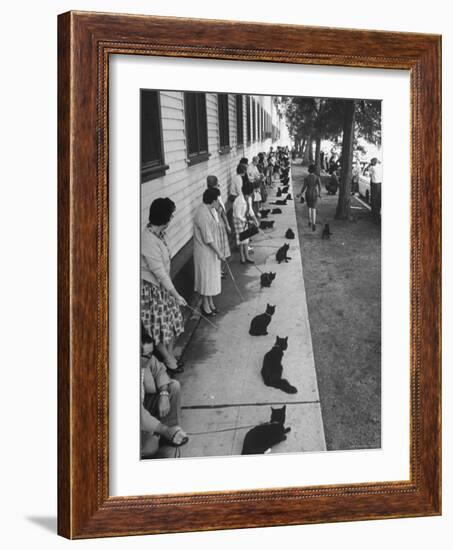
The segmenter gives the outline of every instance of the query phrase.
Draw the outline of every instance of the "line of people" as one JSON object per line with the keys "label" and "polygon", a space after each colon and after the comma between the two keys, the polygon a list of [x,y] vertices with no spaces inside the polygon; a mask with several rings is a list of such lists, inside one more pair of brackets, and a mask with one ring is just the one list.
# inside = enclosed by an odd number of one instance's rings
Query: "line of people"
{"label": "line of people", "polygon": [[[189,305],[173,284],[170,274],[171,254],[166,238],[166,231],[175,214],[176,204],[169,198],[157,198],[150,205],[148,223],[142,233],[141,250],[141,339],[142,349],[141,372],[141,458],[157,457],[162,444],[178,447],[188,442],[188,436],[179,424],[180,412],[180,383],[170,377],[184,371],[184,361],[174,355],[174,343],[184,330],[184,322],[181,308]],[[245,235],[249,227],[259,227],[260,208],[267,199],[267,189],[275,181],[280,181],[280,170],[288,167],[290,162],[288,150],[279,146],[275,152],[271,149],[268,154],[261,153],[253,158],[250,165],[245,157],[240,160],[230,188],[228,210],[222,200],[218,179],[214,174],[207,177],[207,186],[202,196],[202,202],[197,209],[193,221],[194,291],[201,296],[201,314],[210,317],[219,313],[213,298],[221,293],[221,280],[225,275],[225,263],[231,255],[230,238],[234,229],[236,246],[238,246],[241,264],[254,263],[250,256],[250,240]]]}

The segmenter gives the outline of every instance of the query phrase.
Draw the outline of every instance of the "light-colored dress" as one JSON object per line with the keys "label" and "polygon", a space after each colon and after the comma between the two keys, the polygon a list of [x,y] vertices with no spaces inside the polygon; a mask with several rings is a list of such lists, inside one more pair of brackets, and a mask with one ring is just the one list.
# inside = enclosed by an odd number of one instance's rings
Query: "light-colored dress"
{"label": "light-colored dress", "polygon": [[221,266],[219,258],[208,243],[214,243],[219,247],[219,227],[216,218],[218,219],[217,212],[204,203],[198,207],[195,215],[193,232],[194,242],[194,290],[200,294],[206,296],[214,296],[220,294],[221,290]]}
{"label": "light-colored dress", "polygon": [[239,174],[235,174],[232,179],[230,190],[230,194],[235,197],[240,195],[242,192],[243,179],[241,175]]}
{"label": "light-colored dress", "polygon": [[248,220],[251,219],[257,224],[253,211],[250,197],[247,202],[245,198],[242,194],[236,198],[233,204],[233,222],[236,238],[236,242],[238,245],[243,244],[249,244],[249,239],[240,240],[240,233],[248,228]]}
{"label": "light-colored dress", "polygon": [[226,211],[225,206],[220,195],[218,201],[218,205],[216,208],[218,219],[219,241],[219,248],[225,258],[231,257],[231,252],[229,244],[229,239],[224,220],[222,213],[226,216]]}

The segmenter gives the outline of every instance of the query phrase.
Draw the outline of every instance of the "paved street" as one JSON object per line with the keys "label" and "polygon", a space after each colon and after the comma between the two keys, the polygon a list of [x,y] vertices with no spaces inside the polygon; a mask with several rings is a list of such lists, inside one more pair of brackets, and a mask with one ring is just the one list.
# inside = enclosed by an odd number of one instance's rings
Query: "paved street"
{"label": "paved street", "polygon": [[[306,299],[294,201],[289,201],[287,206],[281,206],[283,214],[272,216],[276,222],[273,230],[267,230],[265,236],[259,235],[253,239],[254,258],[259,269],[276,272],[277,276],[271,287],[260,289],[260,272],[253,265],[241,266],[236,252],[230,260],[230,266],[244,300],[239,295],[231,279],[224,279],[222,293],[216,302],[222,313],[211,319],[217,329],[194,312],[189,322],[192,334],[188,341],[183,339],[180,345],[184,348],[185,372],[178,377],[182,385],[183,408],[181,425],[191,434],[189,443],[181,449],[181,457],[240,454],[245,434],[252,426],[270,419],[271,406],[287,405],[286,426],[292,427],[287,440],[273,448],[273,453],[326,450],[325,440]],[[288,338],[289,347],[283,358],[284,375],[299,391],[291,396],[278,389],[265,387],[260,372],[264,354],[274,345],[276,335]],[[268,329],[269,336],[253,337],[248,334],[250,320],[259,313],[264,312],[267,303],[278,306]],[[290,262],[277,265],[274,252],[285,242],[290,242]],[[290,226],[297,237],[291,241],[285,241],[284,234]],[[271,196],[268,203],[274,200]]]}

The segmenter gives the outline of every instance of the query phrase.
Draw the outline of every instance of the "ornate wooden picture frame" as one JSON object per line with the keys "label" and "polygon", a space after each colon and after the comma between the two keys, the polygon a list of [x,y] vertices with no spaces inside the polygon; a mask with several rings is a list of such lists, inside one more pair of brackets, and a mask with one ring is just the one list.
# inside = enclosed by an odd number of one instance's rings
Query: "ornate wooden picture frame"
{"label": "ornate wooden picture frame", "polygon": [[[58,192],[59,269],[58,426],[58,533],[69,538],[81,538],[252,527],[434,515],[441,514],[441,171],[441,38],[433,35],[202,20],[76,12],[59,15]],[[111,54],[178,57],[409,70],[410,74],[411,118],[410,341],[410,480],[404,481],[276,489],[123,497],[109,496],[109,390],[109,297],[108,114],[109,58]]]}

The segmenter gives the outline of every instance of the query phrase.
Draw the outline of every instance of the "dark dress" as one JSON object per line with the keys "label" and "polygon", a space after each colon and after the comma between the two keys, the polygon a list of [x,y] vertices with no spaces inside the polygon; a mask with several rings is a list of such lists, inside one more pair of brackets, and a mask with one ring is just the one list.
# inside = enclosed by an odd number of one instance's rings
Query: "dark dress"
{"label": "dark dress", "polygon": [[320,178],[315,174],[310,174],[305,177],[304,182],[304,189],[306,188],[305,198],[308,208],[316,208],[316,205],[318,197],[318,189],[319,191],[318,184],[320,187]]}

